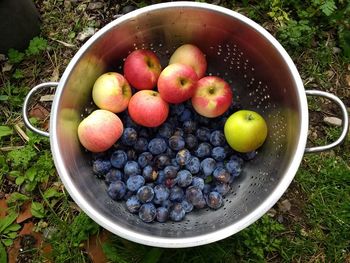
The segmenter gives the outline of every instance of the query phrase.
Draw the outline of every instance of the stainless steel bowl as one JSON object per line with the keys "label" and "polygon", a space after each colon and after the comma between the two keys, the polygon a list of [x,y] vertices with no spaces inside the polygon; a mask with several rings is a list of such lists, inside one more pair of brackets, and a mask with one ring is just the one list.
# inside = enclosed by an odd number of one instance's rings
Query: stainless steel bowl
{"label": "stainless steel bowl", "polygon": [[[24,103],[24,120],[29,128],[43,135],[50,136],[51,148],[57,170],[66,188],[74,200],[92,219],[111,232],[124,238],[143,244],[160,247],[188,247],[202,245],[225,238],[247,227],[259,218],[274,205],[286,190],[295,175],[305,151],[314,152],[334,147],[344,139],[348,128],[348,118],[344,104],[335,96],[319,91],[305,91],[302,81],[295,66],[286,51],[266,30],[248,18],[236,12],[214,5],[192,2],[173,2],[159,4],[143,8],[124,15],[102,28],[83,45],[70,62],[58,83],[43,83],[31,90]],[[89,156],[80,145],[77,135],[77,126],[91,100],[91,89],[98,76],[109,70],[116,70],[121,72],[123,59],[133,50],[146,48],[155,51],[165,66],[172,52],[182,43],[192,43],[198,46],[207,56],[209,66],[208,74],[221,76],[231,84],[235,99],[240,101],[244,108],[257,111],[263,115],[268,124],[269,134],[266,142],[255,159],[246,164],[242,175],[235,182],[221,209],[214,211],[205,210],[191,213],[181,222],[154,223],[150,224],[144,223],[136,216],[129,213],[122,202],[114,202],[107,196],[105,184],[93,175],[89,162]],[[308,111],[306,94],[328,97],[341,106],[343,117],[343,132],[339,139],[331,145],[305,149],[308,130]],[[37,90],[50,86],[57,86],[51,111],[50,134],[38,130],[29,123],[27,115],[28,101]]]}

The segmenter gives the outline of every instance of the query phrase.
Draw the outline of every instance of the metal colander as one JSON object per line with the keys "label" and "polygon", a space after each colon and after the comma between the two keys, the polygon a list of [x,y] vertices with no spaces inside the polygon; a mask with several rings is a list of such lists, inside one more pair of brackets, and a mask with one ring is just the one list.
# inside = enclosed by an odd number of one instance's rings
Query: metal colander
{"label": "metal colander", "polygon": [[[92,219],[111,232],[127,239],[143,244],[161,247],[187,247],[205,244],[225,238],[241,230],[254,222],[275,204],[290,184],[299,166],[305,150],[308,128],[308,111],[305,91],[298,72],[289,56],[279,43],[266,31],[257,24],[242,15],[227,9],[209,4],[190,2],[174,2],[150,6],[129,13],[108,24],[87,41],[70,62],[59,83],[44,83],[33,89],[25,102],[24,113],[26,124],[33,130],[50,137],[51,146],[57,170],[66,188],[74,200]],[[77,138],[77,126],[91,102],[91,90],[94,82],[102,73],[112,70],[122,72],[123,59],[135,49],[152,49],[160,58],[165,67],[172,52],[183,43],[191,43],[196,45],[206,54],[209,68],[206,74],[221,76],[232,86],[235,101],[239,102],[243,108],[257,111],[266,119],[269,131],[268,138],[255,159],[247,163],[241,175],[233,184],[230,193],[225,197],[223,207],[217,210],[205,209],[188,214],[182,222],[144,223],[135,215],[129,213],[126,209],[124,202],[114,202],[106,193],[105,183],[94,176],[90,164],[90,155],[83,150]],[[50,134],[39,131],[28,123],[26,115],[28,100],[32,93],[39,89],[48,86],[57,86],[50,119]],[[314,91],[317,95],[326,96],[336,101],[342,108],[344,116],[343,127],[347,127],[347,116],[342,103],[332,95]],[[316,151],[332,147],[342,141],[346,132],[345,128],[342,137],[334,144],[325,147],[308,149],[308,151]]]}

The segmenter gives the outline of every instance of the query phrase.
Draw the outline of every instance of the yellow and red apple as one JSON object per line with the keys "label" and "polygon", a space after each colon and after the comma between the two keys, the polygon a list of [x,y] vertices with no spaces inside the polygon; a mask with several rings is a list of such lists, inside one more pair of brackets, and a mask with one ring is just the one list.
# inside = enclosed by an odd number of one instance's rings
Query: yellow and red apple
{"label": "yellow and red apple", "polygon": [[191,100],[193,108],[197,111],[196,112],[203,116],[210,118],[218,117],[228,110],[232,102],[232,98],[233,96],[232,91],[229,85],[226,81],[221,78],[214,76],[207,76],[200,79],[197,83],[197,87],[193,96]]}
{"label": "yellow and red apple", "polygon": [[124,111],[127,107],[132,94],[132,92],[129,84],[122,74],[114,72],[109,72],[101,75],[95,82],[92,91],[92,97],[95,104],[101,109],[107,110],[112,112],[117,113]]}
{"label": "yellow and red apple", "polygon": [[178,63],[168,65],[166,68],[164,68],[159,77],[157,85],[160,95],[166,102],[177,104],[185,101],[191,98],[195,91],[198,78],[193,68],[187,65]]}
{"label": "yellow and red apple", "polygon": [[192,67],[195,71],[199,79],[205,76],[206,71],[207,67],[207,63],[206,58],[204,54],[197,46],[190,44],[184,44],[176,49],[174,53],[172,55],[169,61],[169,64],[178,63],[187,65]]}
{"label": "yellow and red apple", "polygon": [[84,147],[88,150],[92,152],[102,152],[110,148],[121,136],[123,132],[123,124],[119,117],[114,113],[103,109],[99,109],[94,111],[89,115],[81,121],[78,127],[78,134],[79,140]]}
{"label": "yellow and red apple", "polygon": [[167,102],[163,100],[159,93],[155,91],[151,90],[142,90],[135,93],[130,100],[128,110],[130,116],[133,121],[138,124],[147,127],[155,127],[159,126],[167,119],[169,111],[169,106]]}
{"label": "yellow and red apple", "polygon": [[153,51],[149,50],[136,50],[128,55],[124,63],[124,75],[125,77],[133,87],[139,90],[143,90],[146,89],[151,90],[156,86],[158,78],[162,69],[161,64],[157,56]]}

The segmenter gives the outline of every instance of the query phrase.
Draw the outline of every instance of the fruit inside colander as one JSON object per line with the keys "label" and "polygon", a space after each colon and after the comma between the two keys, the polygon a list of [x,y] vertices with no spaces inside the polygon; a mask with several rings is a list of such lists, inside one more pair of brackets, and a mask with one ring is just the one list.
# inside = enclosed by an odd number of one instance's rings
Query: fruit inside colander
{"label": "fruit inside colander", "polygon": [[[214,5],[190,2],[176,2],[156,5],[140,9],[125,15],[107,25],[94,35],[76,54],[66,69],[59,83],[52,108],[50,128],[51,145],[56,167],[62,180],[71,196],[86,213],[105,228],[118,235],[133,241],[149,245],[165,247],[183,247],[200,245],[219,240],[240,231],[263,215],[282,195],[292,180],[300,163],[305,147],[307,132],[307,110],[306,99],[301,80],[289,56],[273,37],[258,25],[240,14]],[[219,210],[203,209],[190,213],[182,222],[146,223],[127,211],[124,202],[113,201],[107,194],[105,183],[94,175],[91,168],[91,154],[84,150],[77,137],[77,127],[81,119],[94,108],[91,98],[91,92],[94,81],[103,73],[110,71],[122,72],[123,61],[129,53],[136,49],[149,49],[155,52],[164,66],[168,63],[169,57],[176,48],[185,43],[190,43],[199,47],[206,55],[208,63],[207,75],[215,75],[224,79],[232,86],[233,100],[243,108],[259,112],[267,122],[269,132],[265,144],[260,148],[257,156],[245,164],[243,172],[233,183],[229,194],[224,197],[224,205]]]}

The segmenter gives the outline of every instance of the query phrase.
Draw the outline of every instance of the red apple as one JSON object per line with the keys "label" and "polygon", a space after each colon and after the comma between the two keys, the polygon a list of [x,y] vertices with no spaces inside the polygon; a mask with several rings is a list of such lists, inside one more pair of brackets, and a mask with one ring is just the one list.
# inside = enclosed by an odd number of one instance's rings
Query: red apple
{"label": "red apple", "polygon": [[225,112],[230,106],[232,101],[232,91],[228,83],[222,79],[218,77],[214,76],[206,76],[198,81],[196,91],[191,100],[192,105],[197,112],[201,115],[206,117],[211,118],[219,116]]}
{"label": "red apple", "polygon": [[129,84],[122,74],[114,72],[109,72],[100,76],[95,82],[92,91],[92,97],[95,104],[101,109],[108,110],[112,112],[117,113],[124,111],[127,107],[132,94],[132,92]]}
{"label": "red apple", "polygon": [[196,46],[191,44],[184,44],[175,50],[170,59],[169,64],[177,63],[184,64],[185,64],[192,67],[195,71],[199,79],[205,76],[205,74],[207,67],[207,63],[206,58],[202,51]]}
{"label": "red apple", "polygon": [[183,64],[175,63],[167,66],[161,73],[159,77],[157,86],[161,97],[167,102],[176,104],[183,102],[192,97],[195,91],[198,78],[196,73],[190,66]]}
{"label": "red apple", "polygon": [[150,50],[135,50],[127,56],[124,65],[124,75],[131,85],[135,88],[141,90],[148,89],[152,89],[156,86],[158,78],[160,74],[161,70],[161,65],[159,60],[155,53]]}
{"label": "red apple", "polygon": [[112,112],[105,110],[100,109],[94,111],[84,119],[80,123],[78,127],[78,137],[82,145],[88,150],[92,152],[102,152],[110,148],[121,136],[123,132],[123,123],[117,115]]}
{"label": "red apple", "polygon": [[163,100],[158,92],[151,90],[143,90],[139,91],[132,96],[128,108],[129,114],[132,120],[136,122],[137,124],[148,127],[156,127],[160,125],[167,119],[169,111],[169,106],[167,102]]}

